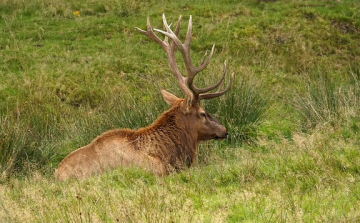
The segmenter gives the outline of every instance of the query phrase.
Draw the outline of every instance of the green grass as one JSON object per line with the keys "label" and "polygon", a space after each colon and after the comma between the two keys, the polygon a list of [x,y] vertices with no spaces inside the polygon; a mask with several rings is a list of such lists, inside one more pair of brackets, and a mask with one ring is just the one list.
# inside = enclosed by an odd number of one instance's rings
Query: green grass
{"label": "green grass", "polygon": [[[188,1],[109,1],[3,0],[0,4],[0,59],[0,219],[6,222],[254,222],[358,222],[360,218],[360,161],[359,157],[360,105],[359,79],[360,75],[360,32],[359,3],[354,0],[328,1],[260,1],[256,0]],[[96,136],[109,129],[126,127],[136,129],[150,124],[168,107],[161,97],[159,89],[163,88],[178,95],[182,95],[169,70],[165,54],[160,47],[137,32],[134,27],[145,28],[148,14],[154,27],[161,28],[161,13],[165,13],[169,22],[175,22],[179,15],[183,15],[181,38],[185,35],[188,16],[193,15],[192,57],[196,64],[215,42],[216,49],[210,65],[195,81],[197,86],[207,86],[221,76],[223,61],[227,61],[229,73],[235,72],[236,78],[230,92],[220,98],[203,102],[203,106],[228,128],[230,135],[227,140],[208,142],[199,146],[198,158],[193,168],[161,179],[139,169],[120,169],[79,182],[71,181],[57,184],[52,175],[59,162],[71,151],[87,144]]]}

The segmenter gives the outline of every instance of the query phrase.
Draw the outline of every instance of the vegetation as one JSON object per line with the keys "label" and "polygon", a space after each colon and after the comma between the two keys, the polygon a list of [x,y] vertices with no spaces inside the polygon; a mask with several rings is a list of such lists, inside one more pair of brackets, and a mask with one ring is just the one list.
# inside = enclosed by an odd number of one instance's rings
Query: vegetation
{"label": "vegetation", "polygon": [[[76,0],[0,0],[1,21],[0,63],[0,219],[6,222],[283,222],[360,222],[360,31],[359,2],[354,0],[326,1],[264,0],[178,1],[100,0],[94,1]],[[180,14],[184,16],[182,34],[189,15],[193,15],[193,36],[192,45],[194,61],[200,61],[204,52],[216,43],[216,51],[208,69],[195,80],[198,85],[207,85],[220,76],[223,62],[227,61],[229,72],[237,74],[231,92],[218,99],[204,101],[203,106],[229,128],[230,136],[227,140],[210,142],[200,145],[197,164],[188,170],[162,178],[137,169],[120,169],[82,181],[56,182],[52,175],[59,162],[71,151],[86,144],[104,131],[115,128],[137,128],[151,124],[168,107],[161,98],[159,89],[163,88],[180,96],[180,91],[169,70],[165,55],[161,48],[138,33],[133,27],[144,28],[148,14],[154,27],[161,28],[161,13],[166,13],[168,21],[175,22]]]}

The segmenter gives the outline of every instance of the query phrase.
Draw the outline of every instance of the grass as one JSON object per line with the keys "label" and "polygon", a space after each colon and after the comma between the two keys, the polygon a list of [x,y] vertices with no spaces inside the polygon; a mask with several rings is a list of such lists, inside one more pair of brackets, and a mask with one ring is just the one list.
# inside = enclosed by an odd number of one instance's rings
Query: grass
{"label": "grass", "polygon": [[[0,65],[0,219],[6,222],[224,222],[359,222],[360,181],[359,138],[360,121],[359,116],[359,36],[360,31],[359,4],[354,0],[331,1],[259,1],[255,0],[191,1],[176,2],[162,1],[57,1],[51,0],[10,1],[2,0],[0,4],[1,18]],[[71,151],[90,142],[96,136],[109,129],[126,127],[137,128],[151,124],[168,107],[161,98],[159,89],[163,88],[182,96],[171,75],[162,49],[137,32],[134,27],[144,28],[148,14],[154,27],[161,27],[161,15],[164,11],[169,22],[176,21],[180,13],[184,17],[182,29],[184,34],[188,16],[193,15],[192,55],[195,61],[200,61],[204,52],[216,43],[216,50],[208,69],[195,80],[198,86],[209,85],[221,75],[223,61],[227,61],[230,73],[235,72],[236,78],[231,91],[221,98],[203,102],[204,107],[229,129],[230,137],[226,140],[205,143],[199,146],[198,159],[193,168],[161,179],[139,169],[120,169],[82,181],[55,182],[52,175],[58,163]]]}
{"label": "grass", "polygon": [[[64,217],[68,221],[111,221],[136,221],[147,222],[158,221],[162,222],[175,221],[185,222],[192,221],[210,222],[227,221],[231,222],[246,221],[270,221],[274,222],[305,221],[354,221],[358,219],[359,190],[356,175],[359,150],[346,148],[337,150],[347,143],[340,142],[328,148],[324,139],[320,142],[311,140],[314,136],[319,141],[319,136],[296,135],[294,144],[289,142],[264,144],[254,147],[245,146],[242,150],[225,149],[227,153],[231,153],[236,156],[217,160],[181,173],[164,178],[157,178],[150,174],[139,170],[118,170],[80,182],[73,181],[61,184],[57,183],[35,172],[31,177],[19,179],[13,178],[1,190],[6,199],[1,201],[6,211],[3,216],[21,221],[62,221]],[[332,156],[322,157],[317,150],[336,153]],[[356,159],[348,163],[346,156]],[[267,147],[270,151],[263,151],[261,147]]]}
{"label": "grass", "polygon": [[296,110],[300,112],[303,118],[304,127],[308,130],[308,127],[313,127],[317,125],[324,125],[328,124],[335,125],[340,125],[334,122],[339,122],[344,123],[348,119],[355,119],[358,113],[358,109],[357,105],[359,100],[359,80],[356,71],[350,70],[348,74],[331,77],[332,74],[322,74],[308,77],[305,94],[301,93],[296,94],[293,101]]}

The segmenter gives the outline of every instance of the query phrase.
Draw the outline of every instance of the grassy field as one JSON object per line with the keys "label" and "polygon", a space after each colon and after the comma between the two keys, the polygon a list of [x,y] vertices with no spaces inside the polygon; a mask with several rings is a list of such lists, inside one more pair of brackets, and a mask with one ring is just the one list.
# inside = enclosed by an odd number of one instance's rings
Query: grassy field
{"label": "grassy field", "polygon": [[[0,222],[360,222],[360,3],[355,0],[322,0],[306,1],[288,0],[268,1],[262,0],[178,1],[100,0],[94,1],[76,0],[0,0],[0,59]],[[87,144],[96,136],[109,129],[126,127],[134,129],[151,124],[168,107],[161,97],[159,89],[163,88],[178,95],[182,95],[170,72],[165,54],[160,47],[136,31],[134,27],[145,28],[148,14],[155,28],[162,28],[161,16],[164,12],[169,22],[176,22],[179,15],[183,15],[182,38],[185,32],[188,16],[193,15],[192,57],[194,61],[200,61],[204,52],[216,43],[216,49],[210,65],[195,81],[200,86],[209,85],[221,75],[223,61],[227,61],[229,71],[237,75],[230,92],[220,98],[203,102],[204,107],[229,129],[230,137],[226,140],[205,143],[199,146],[198,159],[193,167],[180,173],[161,178],[139,169],[120,169],[81,181],[56,182],[53,173],[59,162],[71,151]]]}

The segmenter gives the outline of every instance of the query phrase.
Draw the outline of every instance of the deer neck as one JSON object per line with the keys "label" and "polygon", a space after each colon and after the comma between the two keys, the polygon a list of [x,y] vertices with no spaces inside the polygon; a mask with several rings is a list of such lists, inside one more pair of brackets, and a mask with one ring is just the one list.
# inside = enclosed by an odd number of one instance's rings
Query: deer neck
{"label": "deer neck", "polygon": [[152,125],[148,127],[150,131],[158,134],[164,137],[168,136],[177,139],[182,139],[187,142],[194,142],[195,146],[197,143],[197,134],[191,126],[191,124],[187,119],[186,115],[179,111],[175,109],[170,109],[162,114]]}
{"label": "deer neck", "polygon": [[197,151],[197,137],[190,126],[186,121],[184,116],[177,111],[170,109],[164,113],[150,126],[138,131],[139,144],[147,144],[142,148],[146,148],[144,152],[149,155],[153,155],[160,158],[167,166],[166,168],[168,172],[173,172],[171,171],[182,169],[186,166],[189,167],[195,159]]}

